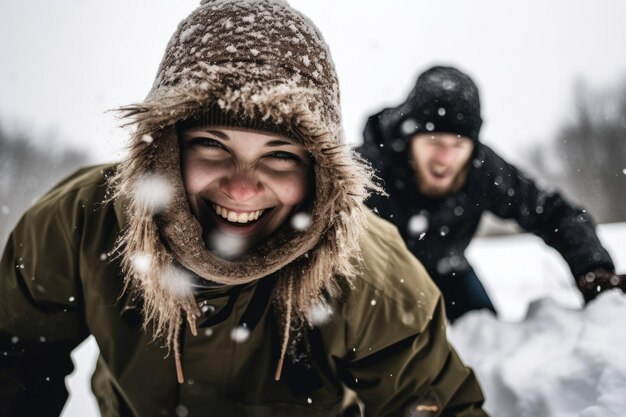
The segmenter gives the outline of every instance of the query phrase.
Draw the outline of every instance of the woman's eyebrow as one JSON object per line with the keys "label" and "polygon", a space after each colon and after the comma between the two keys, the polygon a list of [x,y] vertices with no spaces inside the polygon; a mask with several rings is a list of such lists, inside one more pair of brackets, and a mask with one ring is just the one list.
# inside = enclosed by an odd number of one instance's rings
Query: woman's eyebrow
{"label": "woman's eyebrow", "polygon": [[297,146],[297,145],[291,142],[282,140],[272,140],[265,143],[265,146],[275,147],[279,146],[288,145]]}
{"label": "woman's eyebrow", "polygon": [[209,133],[223,140],[228,140],[230,139],[227,134],[221,131],[215,130],[206,130],[203,132]]}
{"label": "woman's eyebrow", "polygon": [[231,138],[225,133],[221,131],[216,130],[212,130],[196,129],[198,130],[193,130],[185,132],[183,132],[183,135],[188,138],[190,137],[197,136],[207,136],[209,135],[214,136],[220,139],[227,141]]}

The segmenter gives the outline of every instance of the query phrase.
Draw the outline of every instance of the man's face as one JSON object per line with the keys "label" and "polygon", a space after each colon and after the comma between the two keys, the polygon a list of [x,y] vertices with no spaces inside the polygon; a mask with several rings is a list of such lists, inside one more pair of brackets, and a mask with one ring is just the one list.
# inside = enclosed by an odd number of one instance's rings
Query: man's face
{"label": "man's face", "polygon": [[474,148],[474,142],[468,138],[449,133],[421,133],[413,136],[411,143],[411,160],[414,169],[419,190],[424,194],[434,197],[442,197],[460,189],[465,182],[468,164]]}
{"label": "man's face", "polygon": [[182,175],[188,201],[192,212],[201,224],[207,247],[212,250],[216,244],[215,239],[231,238],[238,240],[243,252],[267,238],[282,225],[307,195],[311,162],[307,151],[300,145],[286,138],[272,133],[233,128],[208,126],[181,129]]}

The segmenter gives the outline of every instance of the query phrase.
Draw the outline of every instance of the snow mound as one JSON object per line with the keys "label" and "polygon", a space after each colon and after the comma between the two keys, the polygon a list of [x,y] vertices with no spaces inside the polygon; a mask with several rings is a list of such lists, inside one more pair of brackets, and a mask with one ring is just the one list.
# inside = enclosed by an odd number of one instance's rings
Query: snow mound
{"label": "snow mound", "polygon": [[451,340],[466,363],[474,369],[483,387],[486,399],[485,409],[493,416],[525,417],[530,416],[553,417],[594,417],[623,416],[626,409],[626,327],[623,320],[626,309],[626,295],[616,290],[602,294],[584,309],[570,309],[558,306],[552,299],[541,299],[530,304],[526,318],[520,322],[500,322],[490,313],[483,311],[470,313],[458,320],[448,331]]}

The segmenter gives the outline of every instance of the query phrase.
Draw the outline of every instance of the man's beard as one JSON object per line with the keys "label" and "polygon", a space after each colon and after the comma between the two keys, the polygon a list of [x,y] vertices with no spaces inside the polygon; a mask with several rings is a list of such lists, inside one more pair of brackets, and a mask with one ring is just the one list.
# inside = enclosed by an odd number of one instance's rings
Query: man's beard
{"label": "man's beard", "polygon": [[420,169],[414,169],[418,190],[423,194],[429,197],[436,198],[440,198],[445,197],[458,191],[462,188],[466,181],[469,168],[469,162],[460,171],[456,173],[451,182],[446,186],[442,186],[432,185],[429,180],[423,180]]}

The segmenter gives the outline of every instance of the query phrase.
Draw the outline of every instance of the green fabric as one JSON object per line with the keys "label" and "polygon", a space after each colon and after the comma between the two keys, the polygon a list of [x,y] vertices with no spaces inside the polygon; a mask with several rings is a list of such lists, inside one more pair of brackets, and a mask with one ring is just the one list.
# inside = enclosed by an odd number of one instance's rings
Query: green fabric
{"label": "green fabric", "polygon": [[[294,364],[288,354],[280,382],[273,381],[280,348],[279,333],[269,303],[259,312],[259,321],[245,343],[235,343],[229,336],[258,290],[259,282],[243,287],[228,319],[212,327],[209,335],[202,327],[194,337],[187,327],[181,345],[185,384],[177,384],[174,361],[160,341],[151,341],[150,330],[141,329],[141,305],[123,292],[123,281],[118,260],[109,256],[123,223],[114,204],[102,202],[106,199],[105,176],[110,175],[113,165],[84,169],[57,186],[26,213],[8,240],[0,266],[0,355],[0,411],[0,415],[25,415],[35,405],[39,416],[58,415],[65,400],[63,377],[73,370],[68,360],[70,351],[90,334],[94,335],[101,352],[92,385],[104,416],[175,416],[177,407],[191,416],[338,416],[355,401],[355,392],[365,416],[393,416],[397,415],[483,417],[481,390],[472,372],[464,366],[446,339],[446,323],[440,294],[419,262],[409,253],[394,226],[372,215],[368,219],[368,231],[362,242],[364,264],[361,273],[339,300],[332,300],[333,316],[317,330],[305,330],[301,336],[311,344],[301,343],[295,346],[323,346],[321,353],[312,347],[296,352],[307,357]],[[223,288],[208,296],[218,312],[229,300]],[[417,410],[419,406],[439,411],[432,413]]]}

